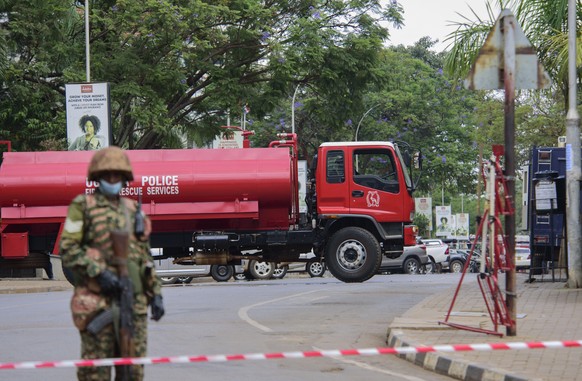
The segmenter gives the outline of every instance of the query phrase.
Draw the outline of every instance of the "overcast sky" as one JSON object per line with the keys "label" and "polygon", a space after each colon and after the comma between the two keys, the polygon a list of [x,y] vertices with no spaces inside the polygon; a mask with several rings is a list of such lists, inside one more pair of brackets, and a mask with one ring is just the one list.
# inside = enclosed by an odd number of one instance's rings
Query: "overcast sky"
{"label": "overcast sky", "polygon": [[[389,27],[390,35],[389,45],[405,44],[405,46],[412,45],[422,37],[429,36],[434,40],[438,38],[439,42],[433,49],[437,51],[441,51],[445,49],[448,44],[443,42],[447,35],[455,30],[455,27],[448,25],[454,22],[464,21],[457,13],[467,17],[471,20],[475,20],[475,18],[469,7],[470,7],[478,14],[481,19],[489,20],[486,8],[487,0],[397,0],[404,7],[404,20],[405,26],[401,29],[395,29],[391,26]],[[499,9],[493,7],[495,16],[501,13]]]}

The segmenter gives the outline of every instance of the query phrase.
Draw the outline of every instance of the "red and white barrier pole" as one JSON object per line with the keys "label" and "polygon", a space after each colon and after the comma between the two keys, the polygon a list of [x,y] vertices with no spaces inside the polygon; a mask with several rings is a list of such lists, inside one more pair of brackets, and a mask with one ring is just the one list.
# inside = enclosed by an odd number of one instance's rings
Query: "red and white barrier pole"
{"label": "red and white barrier pole", "polygon": [[86,360],[44,361],[28,362],[0,363],[0,370],[15,369],[33,369],[112,366],[123,365],[145,365],[208,362],[221,362],[251,360],[296,359],[322,357],[366,356],[436,352],[455,352],[478,351],[507,350],[540,349],[573,348],[582,347],[582,340],[574,340],[572,341],[554,341],[493,343],[449,345],[421,346],[417,347],[398,347],[392,348],[386,347],[362,349],[331,350],[295,352],[262,353],[218,355],[180,356],[168,357],[114,358]]}

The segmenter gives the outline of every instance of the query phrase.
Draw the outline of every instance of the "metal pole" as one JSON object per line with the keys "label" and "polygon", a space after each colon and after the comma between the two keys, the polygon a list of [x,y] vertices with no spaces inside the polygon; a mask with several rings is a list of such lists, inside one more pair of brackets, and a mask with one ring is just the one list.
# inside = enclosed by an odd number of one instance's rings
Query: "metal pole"
{"label": "metal pole", "polygon": [[294,135],[295,131],[295,103],[296,95],[301,84],[298,84],[295,89],[292,99],[291,112],[291,120],[292,132]]}
{"label": "metal pole", "polygon": [[377,104],[366,111],[361,118],[357,126],[357,129],[356,129],[354,141],[358,141],[358,134],[360,126],[364,118],[375,108],[381,105],[379,104]]}
{"label": "metal pole", "polygon": [[[516,25],[514,17],[504,17],[503,22],[504,48],[504,77],[505,97],[504,110],[505,118],[504,122],[505,126],[504,130],[505,140],[505,172],[508,195],[511,203],[515,204],[515,92],[515,79],[516,57],[515,32]],[[506,332],[507,336],[516,336],[516,281],[515,266],[511,266],[511,270],[506,272],[506,304],[509,317],[513,323],[507,327]],[[508,263],[515,263],[515,213],[505,215],[505,227],[506,241],[509,247],[506,248],[506,259]]]}
{"label": "metal pole", "polygon": [[246,129],[246,113],[247,115],[246,108],[246,103],[243,109],[243,119],[242,128],[244,132]]}
{"label": "metal pole", "polygon": [[568,23],[569,31],[568,38],[569,54],[568,63],[569,85],[569,108],[566,121],[566,135],[567,139],[566,150],[566,179],[567,195],[566,200],[567,204],[566,221],[567,226],[568,284],[568,288],[582,288],[582,255],[580,246],[581,240],[580,225],[581,227],[580,207],[581,153],[579,115],[576,108],[577,98],[576,47],[576,0],[568,0]]}
{"label": "metal pole", "polygon": [[90,38],[89,33],[90,29],[89,24],[89,4],[90,0],[85,0],[85,32],[86,54],[86,82],[91,82],[90,63]]}
{"label": "metal pole", "polygon": [[444,181],[443,179],[441,186],[441,206],[444,206]]}

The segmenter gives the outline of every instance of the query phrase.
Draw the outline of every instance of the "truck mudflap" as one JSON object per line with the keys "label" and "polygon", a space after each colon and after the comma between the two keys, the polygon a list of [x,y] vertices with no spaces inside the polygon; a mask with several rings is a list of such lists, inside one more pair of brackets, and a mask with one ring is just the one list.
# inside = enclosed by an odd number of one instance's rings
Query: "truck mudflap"
{"label": "truck mudflap", "polygon": [[326,247],[325,260],[328,268],[332,274],[339,280],[347,283],[354,282],[363,282],[369,279],[376,274],[380,266],[382,258],[380,245],[377,239],[368,230],[358,227],[347,227],[337,231],[331,238]]}

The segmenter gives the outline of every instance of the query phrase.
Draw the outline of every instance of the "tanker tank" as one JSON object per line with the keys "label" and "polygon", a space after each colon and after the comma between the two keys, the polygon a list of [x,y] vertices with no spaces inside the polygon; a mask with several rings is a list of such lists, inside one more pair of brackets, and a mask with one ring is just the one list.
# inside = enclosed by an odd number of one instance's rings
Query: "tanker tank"
{"label": "tanker tank", "polygon": [[[141,193],[144,211],[154,220],[154,229],[171,231],[181,224],[183,228],[196,228],[195,219],[225,220],[214,228],[232,228],[233,224],[251,229],[288,227],[292,198],[292,163],[288,149],[272,148],[247,148],[239,149],[145,150],[126,150],[133,168],[134,179],[121,193],[136,200]],[[85,151],[51,151],[47,152],[6,152],[0,170],[0,206],[3,212],[8,209],[65,206],[77,195],[93,193],[98,184],[87,180],[87,169],[93,153]],[[237,223],[227,221],[231,219],[239,219]],[[162,225],[155,221],[170,221]],[[240,219],[248,219],[242,225]]]}

